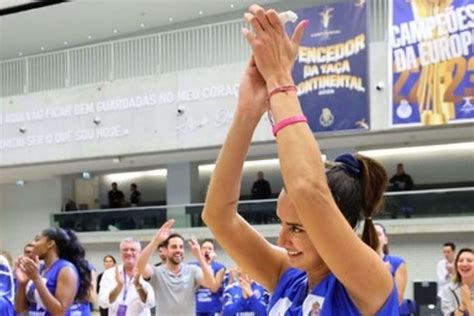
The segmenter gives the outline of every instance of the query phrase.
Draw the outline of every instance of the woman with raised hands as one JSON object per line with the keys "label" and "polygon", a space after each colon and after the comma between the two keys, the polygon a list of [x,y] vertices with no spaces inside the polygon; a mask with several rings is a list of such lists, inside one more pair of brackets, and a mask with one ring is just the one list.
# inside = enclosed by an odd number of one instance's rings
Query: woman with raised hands
{"label": "woman with raised hands", "polygon": [[[321,153],[300,107],[291,73],[293,65],[307,20],[298,24],[291,39],[287,35],[277,13],[273,10],[266,11],[254,4],[244,16],[251,25],[254,33],[244,29],[243,33],[252,48],[253,55],[241,81],[238,104],[233,121],[217,160],[210,184],[202,217],[219,242],[236,263],[254,279],[272,293],[268,315],[307,315],[313,313],[323,315],[397,315],[398,307],[396,287],[388,270],[375,251],[379,241],[371,218],[380,206],[387,181],[386,172],[380,164],[369,158],[361,156],[343,155],[327,168],[321,159]],[[270,244],[236,212],[243,164],[255,129],[262,116],[267,110],[271,110],[275,125],[273,129],[277,142],[280,165],[285,187],[279,195],[277,206],[277,214],[282,223],[277,246]],[[366,218],[362,241],[353,230],[361,217]]]}

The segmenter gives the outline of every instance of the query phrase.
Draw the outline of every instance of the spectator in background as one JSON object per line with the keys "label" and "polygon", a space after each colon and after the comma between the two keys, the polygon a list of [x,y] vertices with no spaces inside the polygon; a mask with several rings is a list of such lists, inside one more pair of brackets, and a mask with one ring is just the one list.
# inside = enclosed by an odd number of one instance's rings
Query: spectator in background
{"label": "spectator in background", "polygon": [[0,315],[5,316],[15,316],[14,305],[14,282],[12,268],[12,263],[11,256],[6,252],[0,250]]}
{"label": "spectator in background", "polygon": [[443,315],[448,316],[454,315],[455,316],[459,316],[474,315],[474,258],[473,249],[469,248],[463,248],[457,254],[454,265],[455,275],[452,281],[443,287],[441,293],[441,304]]}
{"label": "spectator in background", "polygon": [[118,190],[118,186],[116,182],[113,182],[111,185],[112,188],[108,193],[109,208],[119,208],[123,206],[124,199],[124,195],[122,191]]}
{"label": "spectator in background", "polygon": [[263,171],[258,171],[257,174],[257,179],[253,184],[251,192],[252,199],[266,199],[270,198],[272,193],[271,189],[270,184],[267,180],[264,179],[264,175]]}
{"label": "spectator in background", "polygon": [[74,200],[73,200],[69,198],[67,201],[67,203],[65,205],[65,212],[73,211],[77,211],[78,209],[77,205]]}
{"label": "spectator in background", "polygon": [[[397,166],[396,174],[391,177],[389,181],[391,185],[390,190],[393,191],[408,191],[413,189],[414,185],[413,181],[410,175],[406,174],[404,170],[404,165],[400,162]],[[401,211],[402,211],[406,218],[410,218],[414,212],[414,208],[407,200],[407,196],[403,195],[399,195],[397,199],[399,203]],[[397,218],[398,213],[398,209],[395,207],[392,214],[392,218]]]}
{"label": "spectator in background", "polygon": [[455,251],[456,245],[452,242],[446,242],[443,246],[443,251],[444,259],[440,260],[437,265],[437,273],[438,293],[438,297],[441,297],[441,292],[442,288],[452,280],[454,276],[455,272],[455,268],[454,264],[455,258]]}
{"label": "spectator in background", "polygon": [[[105,271],[100,273],[97,277],[97,293],[99,293],[100,289],[100,283],[104,272],[108,269],[115,267],[116,263],[116,259],[111,255],[105,255],[103,259],[104,270]],[[103,316],[108,316],[108,309],[106,308],[99,307],[100,315]]]}
{"label": "spectator in background", "polygon": [[240,269],[237,267],[229,270],[229,281],[224,290],[224,305],[222,313],[223,316],[234,316],[238,315],[255,316],[266,316],[267,314],[266,310],[269,302],[269,294],[263,287],[253,280],[246,274],[241,273]]}
{"label": "spectator in background", "polygon": [[38,261],[38,259],[36,255],[33,250],[34,246],[32,243],[29,243],[25,245],[23,251],[23,256],[27,257],[36,262]]}
{"label": "spectator in background", "polygon": [[[196,310],[195,297],[195,293],[199,286],[213,288],[217,285],[211,269],[207,264],[201,251],[200,246],[194,238],[189,243],[193,256],[199,261],[201,269],[194,265],[184,263],[184,238],[180,235],[175,233],[171,234],[171,230],[174,223],[174,219],[170,219],[164,223],[154,236],[149,244],[145,247],[138,260],[137,265],[138,272],[147,280],[149,280],[155,291],[156,299],[156,315],[194,315]],[[167,258],[166,263],[157,267],[153,267],[147,263],[161,242],[164,242],[167,248]]]}
{"label": "spectator in background", "polygon": [[113,316],[150,316],[150,308],[155,307],[155,297],[153,289],[147,281],[146,283],[137,271],[136,266],[138,257],[141,251],[141,246],[140,242],[132,238],[126,238],[120,244],[120,252],[122,263],[114,268],[108,269],[104,273],[100,283],[99,300],[99,305],[103,308],[108,308],[108,315]]}
{"label": "spectator in background", "polygon": [[132,207],[135,207],[139,205],[141,201],[141,193],[138,191],[137,184],[133,183],[130,186],[130,192],[131,190],[130,199],[130,203]]}
{"label": "spectator in background", "polygon": [[158,253],[161,261],[160,262],[155,264],[154,266],[156,267],[166,263],[167,257],[167,251],[166,244],[165,242],[161,242],[158,246]]}
{"label": "spectator in background", "polygon": [[400,162],[397,166],[396,174],[391,177],[389,181],[392,186],[391,185],[391,190],[394,191],[405,191],[412,190],[414,186],[413,180],[409,174],[405,173],[404,169],[404,165]]}
{"label": "spectator in background", "polygon": [[[214,241],[210,239],[205,239],[201,244],[201,249],[205,262],[211,267],[215,280],[215,287],[211,289],[200,286],[196,292],[196,315],[200,316],[219,315],[222,310],[223,286],[223,281],[226,268],[222,263],[215,261],[216,256]],[[190,263],[201,267],[201,264],[197,260]]]}
{"label": "spectator in background", "polygon": [[398,293],[398,297],[399,305],[403,302],[407,281],[407,269],[406,264],[403,258],[396,256],[389,255],[388,242],[388,236],[385,228],[382,224],[376,223],[374,225],[377,232],[379,243],[377,248],[377,252],[386,264],[388,269],[394,278],[396,285]]}

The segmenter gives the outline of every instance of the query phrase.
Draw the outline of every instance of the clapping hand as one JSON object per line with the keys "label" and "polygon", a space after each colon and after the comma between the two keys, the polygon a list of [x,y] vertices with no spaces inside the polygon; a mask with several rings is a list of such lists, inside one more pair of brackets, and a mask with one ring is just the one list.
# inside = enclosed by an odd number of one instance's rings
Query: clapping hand
{"label": "clapping hand", "polygon": [[471,303],[471,295],[469,286],[467,284],[463,284],[461,287],[460,295],[461,297],[461,309],[466,310],[467,308]]}
{"label": "clapping hand", "polygon": [[249,7],[249,12],[244,15],[245,19],[251,24],[254,34],[247,29],[243,29],[243,33],[250,45],[252,49],[257,68],[266,82],[267,88],[273,84],[278,85],[291,83],[289,82],[278,82],[281,77],[291,81],[291,73],[295,59],[297,55],[299,44],[303,35],[304,29],[307,25],[308,21],[302,21],[296,27],[291,39],[290,40],[279,17],[275,10],[270,10],[266,11],[261,7],[257,5],[253,5]]}
{"label": "clapping hand", "polygon": [[243,294],[246,299],[250,298],[253,294],[253,292],[251,288],[251,282],[250,277],[246,274],[241,274],[241,275],[238,281],[239,281],[239,284],[242,289]]}
{"label": "clapping hand", "polygon": [[16,278],[19,283],[24,285],[29,281],[29,277],[26,275],[22,262],[23,256],[21,256],[17,258],[15,262],[15,274]]}
{"label": "clapping hand", "polygon": [[22,270],[27,277],[27,278],[33,280],[31,281],[36,281],[40,279],[39,267],[38,263],[31,259],[27,257],[22,257],[20,260],[20,265],[22,268]]}
{"label": "clapping hand", "polygon": [[122,287],[123,287],[124,283],[124,277],[120,272],[118,268],[119,267],[115,267],[115,278],[117,285],[117,286]]}

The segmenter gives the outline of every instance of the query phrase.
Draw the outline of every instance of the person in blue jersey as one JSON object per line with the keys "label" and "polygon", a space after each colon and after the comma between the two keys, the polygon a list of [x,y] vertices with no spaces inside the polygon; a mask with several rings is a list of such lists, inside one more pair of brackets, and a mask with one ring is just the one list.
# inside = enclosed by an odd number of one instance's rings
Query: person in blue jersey
{"label": "person in blue jersey", "polygon": [[0,315],[5,316],[15,316],[14,305],[14,284],[13,273],[11,268],[12,264],[11,256],[8,252],[0,250]]}
{"label": "person in blue jersey", "polygon": [[248,274],[242,273],[238,267],[235,267],[228,272],[229,278],[228,283],[225,287],[224,292],[224,305],[222,313],[223,316],[267,316],[266,312],[269,300],[269,294],[263,287],[249,277]]}
{"label": "person in blue jersey", "polygon": [[398,298],[399,304],[402,304],[406,287],[407,281],[407,267],[405,262],[403,258],[397,256],[393,256],[389,254],[388,241],[388,236],[385,228],[381,223],[376,223],[375,226],[379,240],[379,245],[377,249],[377,252],[381,258],[382,258],[391,274],[394,278],[398,293]]}
{"label": "person in blue jersey", "polygon": [[[379,241],[371,218],[379,209],[388,181],[386,172],[380,163],[367,157],[347,154],[339,157],[336,162],[327,166],[323,163],[318,145],[302,111],[291,74],[294,62],[298,54],[298,46],[308,22],[303,20],[296,27],[293,36],[289,38],[276,11],[270,10],[266,11],[258,5],[252,5],[244,16],[254,31],[243,29],[243,33],[250,45],[253,54],[240,82],[237,105],[231,125],[217,160],[208,191],[202,217],[222,247],[240,267],[272,294],[268,311],[269,315],[398,315],[397,291],[390,273],[376,252]],[[257,125],[268,110],[273,118],[280,166],[285,186],[279,196],[276,211],[281,223],[277,246],[271,244],[241,217],[236,211],[240,188],[243,164]],[[365,220],[362,238],[358,237],[354,229],[361,218]],[[314,53],[314,58],[333,53],[332,49]]]}
{"label": "person in blue jersey", "polygon": [[[222,263],[215,261],[216,255],[214,241],[210,239],[206,239],[201,242],[201,251],[204,257],[205,262],[211,267],[215,280],[215,287],[212,289],[200,286],[196,292],[196,316],[213,316],[220,315],[222,310],[223,290],[223,281],[226,268]],[[201,265],[198,261],[194,261],[190,263],[199,266]]]}
{"label": "person in blue jersey", "polygon": [[75,311],[74,315],[82,315],[77,306],[74,302],[81,302],[87,300],[91,287],[91,277],[87,261],[84,258],[84,250],[74,232],[53,227],[44,230],[35,238],[33,251],[44,264],[39,265],[32,259],[25,257],[19,257],[16,262],[16,275],[18,286],[15,298],[15,307],[18,314],[28,310],[28,314],[38,316],[62,315],[69,316]]}
{"label": "person in blue jersey", "polygon": [[75,301],[73,305],[71,306],[71,310],[76,312],[78,315],[85,316],[92,316],[92,304],[97,301],[97,276],[95,268],[91,263],[87,261],[87,265],[91,278],[91,286],[87,296],[85,300]]}

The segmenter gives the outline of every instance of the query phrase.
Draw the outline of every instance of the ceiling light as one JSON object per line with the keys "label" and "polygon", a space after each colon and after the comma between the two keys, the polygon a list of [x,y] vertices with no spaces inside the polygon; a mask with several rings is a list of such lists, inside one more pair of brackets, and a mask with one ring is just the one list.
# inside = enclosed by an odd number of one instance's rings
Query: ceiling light
{"label": "ceiling light", "polygon": [[68,42],[66,41],[64,41],[64,45],[68,45]]}
{"label": "ceiling light", "polygon": [[24,187],[25,185],[25,181],[23,180],[17,180],[15,183],[17,187]]}
{"label": "ceiling light", "polygon": [[445,151],[462,150],[474,150],[474,142],[468,142],[464,143],[457,143],[437,145],[418,146],[408,147],[403,147],[386,149],[382,149],[359,151],[358,153],[366,156],[373,157],[380,157],[396,155],[417,154],[435,152]]}
{"label": "ceiling light", "polygon": [[117,34],[118,32],[117,28],[116,30],[115,28],[113,31],[114,34]]}
{"label": "ceiling light", "polygon": [[173,17],[169,17],[169,20],[170,22],[173,21]]}
{"label": "ceiling light", "polygon": [[234,4],[230,4],[230,8],[234,8]]}
{"label": "ceiling light", "polygon": [[144,28],[145,26],[144,22],[143,24],[142,22],[140,25],[141,28]]}
{"label": "ceiling light", "polygon": [[91,173],[89,172],[84,171],[83,173],[82,171],[82,178],[85,180],[90,180],[91,178]]}
{"label": "ceiling light", "polygon": [[[275,166],[279,166],[279,159],[275,158],[276,159],[267,159],[259,160],[245,161],[243,166],[244,170],[245,168],[254,167],[264,167]],[[198,166],[199,172],[211,172],[215,169],[215,164],[205,164],[207,165],[202,165]],[[324,162],[325,162],[327,158],[326,155],[322,154],[321,157]]]}
{"label": "ceiling light", "polygon": [[40,49],[43,51],[45,50],[45,47],[43,46],[42,45]]}
{"label": "ceiling light", "polygon": [[21,56],[24,54],[21,52],[20,51],[18,55]]}
{"label": "ceiling light", "polygon": [[91,40],[92,39],[92,35],[88,35],[88,39]]}
{"label": "ceiling light", "polygon": [[199,11],[199,15],[202,15],[203,13],[203,11]]}
{"label": "ceiling light", "polygon": [[110,174],[105,176],[107,182],[111,183],[112,182],[119,182],[117,183],[123,182],[129,180],[145,177],[166,177],[167,175],[167,169],[155,169],[157,170],[142,171],[134,172],[120,173]]}

